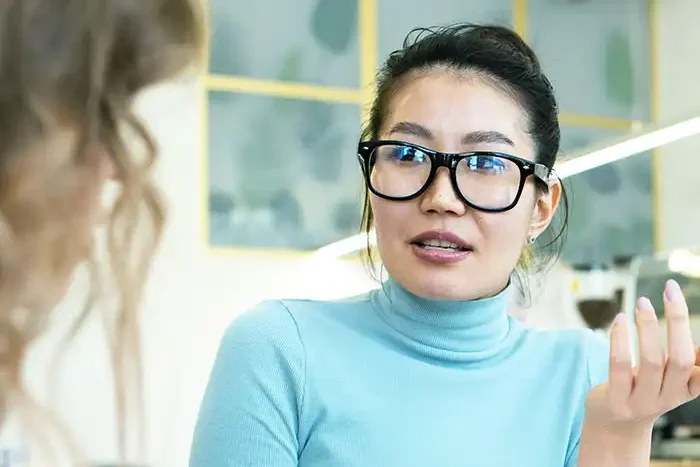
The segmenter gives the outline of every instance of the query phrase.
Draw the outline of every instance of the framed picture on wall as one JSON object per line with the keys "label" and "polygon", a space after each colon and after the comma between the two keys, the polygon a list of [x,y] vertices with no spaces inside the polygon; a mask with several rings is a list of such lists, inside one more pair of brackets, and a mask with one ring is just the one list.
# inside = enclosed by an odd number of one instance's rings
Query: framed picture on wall
{"label": "framed picture on wall", "polygon": [[[402,47],[405,36],[414,28],[439,26],[462,22],[511,26],[533,46],[554,86],[561,105],[562,150],[564,154],[627,132],[638,122],[650,119],[649,19],[645,0],[622,2],[586,2],[562,0],[533,0],[523,3],[506,0],[441,0],[431,3],[420,0],[386,0],[370,2],[359,0],[266,0],[244,3],[225,0],[207,0],[210,29],[209,69],[205,82],[205,186],[206,242],[214,248],[234,249],[311,251],[359,232],[364,187],[356,155],[362,117],[371,98],[373,70],[389,53]],[[599,262],[620,254],[651,252],[653,245],[653,220],[650,155],[644,155],[578,175],[566,182],[571,191],[570,239],[563,258],[573,262],[593,256]],[[562,55],[561,50],[577,51]]]}
{"label": "framed picture on wall", "polygon": [[311,250],[359,232],[362,185],[359,166],[355,155],[359,134],[359,108],[352,105],[217,92],[209,92],[209,146],[208,175],[209,241],[212,246],[228,248],[257,248]]}

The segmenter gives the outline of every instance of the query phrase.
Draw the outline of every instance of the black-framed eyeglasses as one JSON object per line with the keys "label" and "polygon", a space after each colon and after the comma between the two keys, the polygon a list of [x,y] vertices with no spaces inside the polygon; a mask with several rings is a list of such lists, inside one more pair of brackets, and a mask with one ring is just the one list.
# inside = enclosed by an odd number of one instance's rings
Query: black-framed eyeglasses
{"label": "black-framed eyeglasses", "polygon": [[478,210],[489,212],[503,212],[511,209],[518,203],[527,178],[532,175],[547,183],[552,171],[547,166],[504,153],[488,151],[476,151],[454,154],[438,152],[418,145],[400,141],[388,140],[361,142],[358,146],[358,156],[366,183],[370,191],[381,198],[397,201],[403,201],[413,199],[425,192],[433,181],[439,168],[446,167],[449,171],[452,184],[455,191],[464,203]]}

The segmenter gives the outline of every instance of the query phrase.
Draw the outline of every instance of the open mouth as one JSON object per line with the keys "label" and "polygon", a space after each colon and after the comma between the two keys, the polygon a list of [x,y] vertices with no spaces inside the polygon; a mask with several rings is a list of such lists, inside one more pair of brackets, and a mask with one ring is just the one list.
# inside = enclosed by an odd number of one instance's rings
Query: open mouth
{"label": "open mouth", "polygon": [[454,252],[462,252],[471,251],[471,248],[457,244],[457,243],[444,240],[426,240],[422,241],[416,241],[411,243],[426,250],[432,250]]}
{"label": "open mouth", "polygon": [[456,234],[445,230],[430,230],[422,233],[412,238],[409,242],[418,256],[424,260],[435,263],[451,263],[458,262],[470,256],[474,249],[470,243]]}

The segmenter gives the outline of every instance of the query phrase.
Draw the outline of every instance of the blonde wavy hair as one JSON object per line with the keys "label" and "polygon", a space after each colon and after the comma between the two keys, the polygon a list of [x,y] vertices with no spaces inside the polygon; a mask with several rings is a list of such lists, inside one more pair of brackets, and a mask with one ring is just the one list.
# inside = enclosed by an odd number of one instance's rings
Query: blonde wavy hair
{"label": "blonde wavy hair", "polygon": [[[107,222],[108,286],[93,278],[87,306],[71,326],[70,339],[90,316],[101,314],[104,319],[116,385],[116,403],[121,452],[124,448],[126,431],[136,427],[128,420],[140,411],[141,387],[138,305],[164,220],[163,203],[150,178],[156,155],[156,143],[131,109],[132,100],[141,90],[179,74],[200,58],[204,41],[200,7],[186,0],[0,0],[0,427],[8,414],[20,408],[36,407],[23,382],[23,369],[29,348],[51,328],[50,321],[69,284],[78,264],[94,264],[93,219],[85,213],[100,201],[83,199],[82,187],[89,186],[99,196],[99,187],[94,187],[101,159],[108,159],[121,190]],[[101,292],[114,289],[117,300],[109,300],[114,306],[95,306]]]}

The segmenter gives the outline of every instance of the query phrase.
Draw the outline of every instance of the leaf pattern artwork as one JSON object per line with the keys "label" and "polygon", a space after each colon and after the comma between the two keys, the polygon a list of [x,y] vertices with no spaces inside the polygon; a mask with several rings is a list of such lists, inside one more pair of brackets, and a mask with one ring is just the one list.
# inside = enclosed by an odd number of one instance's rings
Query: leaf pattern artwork
{"label": "leaf pattern artwork", "polygon": [[[303,53],[300,49],[296,48],[287,53],[281,65],[277,76],[280,81],[298,82],[302,81],[302,69]],[[298,108],[302,105],[300,101],[292,99],[278,97],[273,99],[273,108],[270,112],[276,117],[278,116],[286,118],[290,118]]]}
{"label": "leaf pattern artwork", "polygon": [[233,198],[229,194],[219,190],[212,189],[209,194],[209,208],[212,213],[223,214],[227,214],[233,210],[234,206],[234,202]]}
{"label": "leaf pattern artwork", "polygon": [[270,206],[275,215],[274,220],[276,227],[281,228],[286,228],[297,229],[303,225],[301,206],[291,191],[285,189],[278,192],[271,200]]}
{"label": "leaf pattern artwork", "polygon": [[586,137],[578,136],[574,136],[572,137],[564,137],[562,144],[562,154],[561,156],[565,158],[570,156],[570,153],[583,149],[591,144],[591,139]]}
{"label": "leaf pattern artwork", "polygon": [[630,160],[628,166],[629,176],[635,189],[642,194],[650,195],[652,192],[652,165],[648,157],[640,156],[640,158],[635,160]]}
{"label": "leaf pattern artwork", "polygon": [[307,158],[309,174],[317,180],[326,183],[331,182],[339,178],[342,165],[342,156],[339,152],[345,141],[343,132],[334,125],[334,107],[328,103],[310,101],[303,104],[300,114],[300,136]]}
{"label": "leaf pattern artwork", "polygon": [[590,3],[590,0],[550,0],[552,3],[562,5],[579,5],[587,3]]}
{"label": "leaf pattern artwork", "polygon": [[[595,212],[595,208],[591,203],[592,196],[586,185],[584,180],[579,176],[569,180],[569,183],[565,184],[569,199],[570,208],[572,216],[570,220],[570,228],[574,229],[578,227],[585,227],[589,222],[590,216]],[[579,222],[583,224],[579,226],[575,224]]]}
{"label": "leaf pattern artwork", "polygon": [[301,81],[302,58],[303,58],[301,50],[297,49],[293,49],[287,53],[279,71],[278,78],[281,81]]}
{"label": "leaf pattern artwork", "polygon": [[[358,169],[346,170],[354,160],[354,147],[361,108],[322,101],[218,92],[217,107],[222,108],[208,124],[217,131],[210,144],[213,175],[208,201],[217,240],[220,244],[314,248],[357,231],[360,205],[350,191]],[[210,71],[226,75],[285,82],[358,88],[359,84],[358,0],[309,0],[300,4],[272,2],[255,6],[215,0],[209,4],[212,21]],[[603,0],[542,0],[531,5],[531,19],[536,19],[535,9],[561,14],[576,31],[554,28],[559,37],[546,37],[550,44],[564,44],[547,50],[556,56],[544,58],[548,67],[567,66],[558,76],[590,84],[570,89],[562,82],[563,92],[574,92],[580,100],[571,99],[562,110],[571,113],[622,118],[643,118],[646,88],[646,67],[639,49],[647,44],[624,22],[637,23],[626,8],[597,9]],[[573,188],[569,235],[565,256],[586,261],[592,256],[604,261],[619,252],[649,249],[651,230],[646,204],[651,205],[650,165],[644,155],[632,164],[614,164],[565,180]],[[420,0],[411,0],[406,3],[378,3],[378,45],[382,56],[397,47],[399,36],[391,31],[401,29],[401,40],[411,26],[447,23],[460,20],[511,25],[510,5],[507,0],[496,2],[460,2],[454,0],[430,7]],[[618,133],[601,128],[563,127],[562,154],[567,157]],[[580,55],[589,58],[579,64],[562,59],[561,50],[582,44]],[[277,34],[266,34],[253,19],[268,17],[267,26]],[[605,11],[618,19],[603,22],[593,11]],[[532,38],[543,33],[532,23]],[[318,188],[325,196],[318,196],[310,187]],[[592,40],[582,42],[580,32]],[[269,17],[277,11],[279,22]]]}
{"label": "leaf pattern artwork", "polygon": [[585,172],[583,175],[591,188],[597,193],[605,195],[612,195],[620,191],[622,183],[622,179],[618,165],[610,164]]}
{"label": "leaf pattern artwork", "polygon": [[497,25],[502,25],[508,27],[513,27],[513,16],[511,12],[507,10],[503,10],[495,14],[491,23]]}
{"label": "leaf pattern artwork", "polygon": [[332,221],[337,231],[345,233],[358,231],[360,222],[360,213],[358,203],[350,202],[344,202],[335,206]]}
{"label": "leaf pattern artwork", "polygon": [[311,25],[311,29],[313,36],[319,44],[334,54],[339,55],[345,52],[356,35],[357,25],[357,0],[317,0],[317,3],[312,14]]}
{"label": "leaf pattern artwork", "polygon": [[245,75],[247,72],[247,67],[243,56],[240,49],[242,42],[242,36],[236,26],[232,21],[223,19],[217,15],[212,10],[212,17],[213,19],[211,28],[210,67],[211,72],[216,74],[239,75]]}
{"label": "leaf pattern artwork", "polygon": [[635,89],[634,72],[629,41],[628,38],[622,31],[617,30],[611,33],[607,41],[605,56],[605,80],[607,91],[609,98],[626,109],[631,110],[635,101]]}
{"label": "leaf pattern artwork", "polygon": [[287,175],[286,164],[290,162],[286,156],[286,148],[280,138],[270,137],[271,134],[282,134],[281,127],[282,123],[263,110],[262,114],[250,127],[242,142],[232,135],[234,147],[232,153],[235,158],[237,189],[245,193],[246,200],[248,205],[259,208],[269,204],[274,195],[274,191],[292,182]]}

